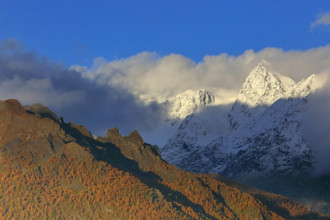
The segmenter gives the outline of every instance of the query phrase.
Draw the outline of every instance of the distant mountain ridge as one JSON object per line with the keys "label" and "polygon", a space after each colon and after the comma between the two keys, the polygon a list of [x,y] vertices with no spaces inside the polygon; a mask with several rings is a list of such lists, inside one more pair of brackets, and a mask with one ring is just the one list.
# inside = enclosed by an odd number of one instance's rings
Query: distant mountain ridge
{"label": "distant mountain ridge", "polygon": [[[208,173],[218,173],[231,179],[261,186],[259,179],[274,176],[308,176],[316,162],[315,153],[306,141],[301,121],[301,115],[308,106],[308,95],[320,87],[315,74],[297,83],[293,80],[279,74],[270,72],[265,65],[260,64],[249,73],[239,93],[236,101],[229,112],[218,110],[210,110],[200,114],[193,114],[184,119],[177,132],[161,150],[163,158],[181,168],[195,172]],[[223,126],[208,126],[216,123]],[[323,207],[328,210],[327,205]]]}
{"label": "distant mountain ridge", "polygon": [[[303,110],[306,102],[305,98],[312,90],[315,77],[314,75],[298,83],[296,83],[290,78],[269,72],[266,67],[260,64],[251,71],[244,84],[242,89],[239,93],[237,100],[233,105],[231,110],[227,116],[227,122],[228,129],[221,135],[221,131],[202,146],[197,139],[202,138],[209,133],[207,126],[211,120],[214,120],[216,114],[222,113],[214,111],[208,119],[204,120],[200,118],[198,114],[187,117],[182,123],[178,130],[178,132],[167,144],[162,150],[163,157],[169,161],[183,168],[197,172],[213,172],[220,173],[225,172],[226,175],[236,179],[247,177],[252,172],[256,175],[265,175],[271,172],[291,172],[298,163],[305,167],[302,169],[307,172],[311,166],[313,161],[313,154],[302,137],[301,127],[298,118],[299,112]],[[245,165],[240,168],[232,161],[250,161],[249,157],[237,159],[235,157],[242,157],[254,149],[265,149],[259,156],[254,168],[249,165]],[[267,159],[261,160],[266,155],[271,157]],[[205,132],[196,132],[197,129]],[[287,157],[293,157],[297,159],[290,159]],[[254,157],[252,152],[250,157]],[[284,158],[281,163],[280,158]]]}

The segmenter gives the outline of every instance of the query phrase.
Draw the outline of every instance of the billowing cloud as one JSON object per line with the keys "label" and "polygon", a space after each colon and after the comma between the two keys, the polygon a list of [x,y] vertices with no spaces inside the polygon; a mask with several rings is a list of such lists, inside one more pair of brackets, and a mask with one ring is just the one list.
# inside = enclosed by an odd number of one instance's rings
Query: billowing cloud
{"label": "billowing cloud", "polygon": [[50,79],[49,78],[39,79],[34,79],[24,80],[18,76],[14,76],[14,78],[0,82],[0,99],[3,100],[8,99],[14,97],[19,100],[23,100],[25,104],[26,103],[43,103],[43,104],[51,107],[53,106],[59,109],[65,106],[71,105],[85,101],[84,91],[80,90],[65,91],[65,92],[58,91],[54,88]]}
{"label": "billowing cloud", "polygon": [[135,97],[119,87],[115,88],[105,85],[101,85],[89,79],[82,77],[80,73],[66,68],[63,65],[52,62],[45,57],[39,57],[35,52],[25,52],[23,43],[13,40],[6,40],[0,43],[0,99],[16,98],[23,104],[42,103],[48,106],[65,119],[71,120],[76,123],[84,124],[96,134],[104,134],[107,128],[119,127],[122,132],[126,134],[132,130],[137,129],[142,131],[154,128],[158,121],[162,112],[157,104],[151,103],[147,105],[139,102]]}
{"label": "billowing cloud", "polygon": [[[195,87],[197,86],[192,84],[196,82],[195,75],[190,73],[193,73],[194,63],[190,60],[180,55],[173,54],[168,56],[162,57],[155,53],[144,52],[126,59],[109,62],[102,58],[97,58],[94,60],[94,64],[89,70],[85,67],[74,66],[70,68],[78,71],[79,70],[86,70],[82,72],[84,77],[91,79],[101,84],[106,84],[112,87],[124,88],[131,93],[135,94],[163,96],[167,97],[177,94],[178,91],[184,91],[191,87]],[[183,86],[183,89],[177,89]]]}
{"label": "billowing cloud", "polygon": [[321,25],[326,26],[330,25],[330,13],[322,13],[324,14],[319,14],[318,17],[318,19],[313,22],[310,27],[312,28],[310,29],[316,28],[314,27],[319,26]]}
{"label": "billowing cloud", "polygon": [[205,88],[219,94],[218,99],[227,97],[238,92],[246,77],[250,70],[262,61],[268,63],[271,70],[289,76],[297,81],[307,77],[313,73],[321,73],[330,69],[330,46],[327,46],[303,51],[285,51],[275,48],[266,48],[257,52],[250,50],[239,56],[231,56],[227,54],[222,54],[215,56],[205,56],[203,60],[199,63],[195,63],[191,60],[180,55],[173,54],[163,57],[155,53],[144,52],[128,58],[109,62],[102,58],[95,59],[94,63],[91,67],[73,66],[71,68],[82,72],[84,78],[88,78],[100,84],[118,88],[122,88],[131,93],[153,100],[155,100],[160,97],[168,97],[183,92],[188,89],[192,90]]}
{"label": "billowing cloud", "polygon": [[309,102],[308,109],[303,113],[302,118],[304,132],[304,136],[309,144],[311,146],[315,149],[317,161],[312,174],[316,176],[321,176],[326,174],[330,174],[330,162],[329,158],[330,152],[330,138],[329,134],[330,128],[330,119],[329,115],[330,111],[330,78],[328,78],[325,83],[322,89],[319,90],[313,94],[309,98]]}

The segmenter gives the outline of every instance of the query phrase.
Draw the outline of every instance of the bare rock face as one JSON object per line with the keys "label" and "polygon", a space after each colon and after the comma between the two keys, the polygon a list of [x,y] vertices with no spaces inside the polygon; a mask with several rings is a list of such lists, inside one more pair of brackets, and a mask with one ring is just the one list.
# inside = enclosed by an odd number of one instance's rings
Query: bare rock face
{"label": "bare rock face", "polygon": [[113,129],[108,129],[107,132],[107,136],[105,136],[109,138],[112,137],[121,137],[120,132],[119,134],[119,129],[117,128],[111,128]]}
{"label": "bare rock face", "polygon": [[[82,157],[90,157],[90,155],[86,153],[84,149],[74,144],[75,140],[74,135],[67,134],[68,129],[75,133],[84,134],[84,129],[79,129],[82,127],[72,124],[61,124],[56,114],[51,111],[46,107],[40,104],[22,107],[17,100],[0,101],[0,127],[1,139],[0,144],[3,144],[3,150],[10,155],[16,155],[14,154],[24,155],[25,160],[31,160],[32,163],[38,163],[54,155],[58,155],[62,153],[67,153],[71,155],[79,155]],[[23,145],[25,147],[19,147]]]}
{"label": "bare rock face", "polygon": [[98,140],[104,143],[109,142],[113,143],[117,147],[119,148],[122,154],[128,158],[133,160],[137,162],[140,169],[144,171],[150,171],[152,167],[156,167],[160,165],[160,161],[161,159],[160,154],[157,147],[145,143],[143,139],[139,133],[135,130],[128,135],[124,137],[120,135],[118,128],[112,128],[107,131],[107,137],[99,137]]}
{"label": "bare rock face", "polygon": [[74,124],[71,122],[69,122],[69,126],[77,130],[77,132],[78,132],[86,136],[86,137],[93,138],[93,136],[90,131],[86,128],[86,126]]}
{"label": "bare rock face", "polygon": [[29,112],[31,112],[40,116],[41,117],[47,117],[54,120],[59,120],[56,114],[53,112],[47,107],[39,103],[35,103],[37,104],[27,105],[23,107]]}
{"label": "bare rock face", "polygon": [[143,139],[139,133],[135,130],[129,134],[130,135],[126,137],[126,139],[133,143],[137,144],[138,145],[143,145],[145,144]]}

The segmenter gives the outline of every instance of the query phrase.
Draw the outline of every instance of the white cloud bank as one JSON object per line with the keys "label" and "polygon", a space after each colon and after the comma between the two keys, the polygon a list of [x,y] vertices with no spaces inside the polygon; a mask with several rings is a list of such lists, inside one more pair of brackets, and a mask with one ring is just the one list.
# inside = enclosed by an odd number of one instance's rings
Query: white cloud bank
{"label": "white cloud bank", "polygon": [[92,130],[94,134],[105,134],[106,128],[118,127],[125,135],[135,129],[142,131],[153,129],[162,112],[158,105],[154,103],[144,105],[138,102],[135,97],[119,88],[113,88],[106,85],[101,85],[82,77],[80,73],[69,70],[63,66],[53,62],[44,57],[40,57],[33,52],[28,52],[24,50],[24,45],[17,41],[9,39],[0,43],[0,100],[12,98],[18,99],[22,104],[43,103],[52,109],[58,114],[76,123],[87,125],[88,128]]}
{"label": "white cloud bank", "polygon": [[80,90],[75,90],[63,92],[56,90],[53,86],[50,79],[30,79],[25,81],[18,76],[13,76],[15,78],[0,82],[0,99],[3,100],[8,99],[14,97],[19,100],[21,100],[25,103],[42,103],[48,106],[54,106],[57,108],[61,108],[70,105],[82,102],[85,98],[84,96],[84,92]]}
{"label": "white cloud bank", "polygon": [[311,29],[315,28],[317,26],[329,26],[330,24],[330,13],[322,13],[324,14],[319,14],[318,17],[318,19],[312,23],[310,27],[311,27]]}
{"label": "white cloud bank", "polygon": [[219,94],[218,98],[225,100],[227,97],[231,97],[238,92],[246,77],[250,70],[262,61],[266,61],[273,72],[277,72],[290,77],[297,81],[307,77],[314,73],[330,73],[330,46],[316,48],[304,51],[285,51],[275,48],[266,48],[257,52],[250,50],[239,56],[231,56],[227,54],[221,54],[217,56],[205,56],[202,62],[196,63],[189,59],[180,55],[174,54],[162,57],[156,53],[144,52],[128,58],[124,59],[107,62],[104,58],[96,58],[93,65],[90,68],[81,66],[73,66],[70,68],[82,72],[83,77],[90,79],[101,85],[107,85],[111,87],[124,89],[130,93],[140,96],[155,100],[160,97],[167,97],[175,95],[189,89],[195,90],[204,88]]}

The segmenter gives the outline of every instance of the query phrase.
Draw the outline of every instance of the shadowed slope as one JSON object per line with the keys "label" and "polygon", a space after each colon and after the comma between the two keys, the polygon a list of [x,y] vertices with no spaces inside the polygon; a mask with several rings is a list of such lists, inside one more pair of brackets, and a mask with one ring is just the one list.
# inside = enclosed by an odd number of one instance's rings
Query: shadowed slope
{"label": "shadowed slope", "polygon": [[[273,210],[274,201],[268,197],[257,197],[247,192],[243,192],[227,183],[219,181],[205,175],[192,174],[178,169],[162,160],[156,147],[145,143],[139,134],[135,131],[126,137],[122,137],[117,129],[109,130],[106,137],[95,139],[85,127],[64,122],[48,109],[38,106],[24,109],[15,99],[0,102],[0,205],[0,217],[5,218],[82,218],[153,219],[278,219],[289,217],[293,218],[301,216],[306,216],[315,219],[323,217],[316,213],[312,213],[305,207],[298,205],[294,205],[289,208],[297,210],[291,213],[284,205],[282,210]],[[294,203],[289,199],[278,199],[284,203]]]}

